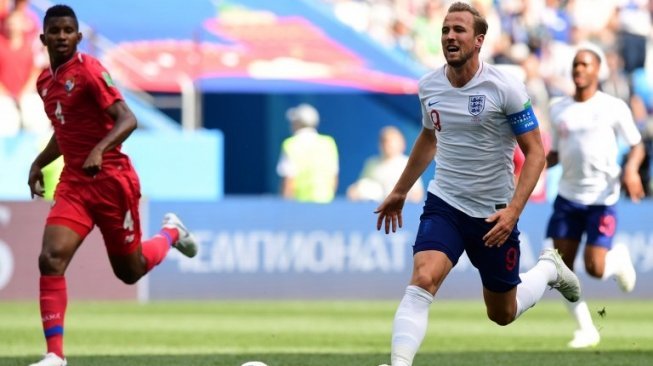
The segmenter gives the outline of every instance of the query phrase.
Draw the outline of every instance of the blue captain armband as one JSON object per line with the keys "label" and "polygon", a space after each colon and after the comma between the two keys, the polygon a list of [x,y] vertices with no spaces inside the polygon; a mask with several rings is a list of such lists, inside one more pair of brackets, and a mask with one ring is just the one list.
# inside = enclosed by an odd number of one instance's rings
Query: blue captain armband
{"label": "blue captain armband", "polygon": [[508,114],[507,119],[510,124],[512,130],[515,135],[520,135],[535,129],[539,125],[536,117],[533,111],[532,106],[528,105],[523,111],[509,115]]}

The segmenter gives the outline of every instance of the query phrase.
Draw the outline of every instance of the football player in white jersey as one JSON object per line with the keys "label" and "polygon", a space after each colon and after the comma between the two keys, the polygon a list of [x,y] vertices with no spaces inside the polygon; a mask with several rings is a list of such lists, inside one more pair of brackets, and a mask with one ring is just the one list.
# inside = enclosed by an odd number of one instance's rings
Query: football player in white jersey
{"label": "football player in white jersey", "polygon": [[[615,206],[620,194],[620,168],[618,164],[618,136],[631,146],[623,172],[623,180],[633,201],[637,201],[645,195],[638,171],[645,154],[640,135],[628,106],[621,100],[599,91],[600,50],[590,47],[579,49],[573,61],[572,74],[576,93],[551,106],[552,132],[552,148],[547,157],[548,167],[560,162],[563,171],[559,186],[559,193],[554,204],[554,210],[548,225],[547,236],[553,239],[554,246],[561,254],[568,267],[572,270],[582,235],[587,235],[584,253],[585,269],[590,276],[601,279],[615,278],[624,292],[631,292],[635,286],[636,274],[627,247],[623,244],[612,244],[617,222]],[[570,312],[576,319],[578,327],[568,345],[573,348],[593,347],[601,341],[599,333],[593,324],[586,302],[582,300],[574,303],[567,303]]]}
{"label": "football player in white jersey", "polygon": [[[534,268],[519,275],[519,234],[516,223],[544,167],[545,157],[538,124],[523,84],[508,74],[479,60],[479,54],[487,29],[487,21],[467,3],[458,2],[451,5],[443,22],[441,44],[447,63],[424,76],[419,82],[419,95],[423,117],[423,129],[415,142],[406,167],[393,190],[378,208],[377,230],[384,227],[386,234],[402,226],[402,210],[408,191],[435,157],[436,173],[428,188],[428,194],[414,246],[414,265],[412,277],[397,310],[393,325],[391,366],[412,366],[413,359],[425,335],[429,308],[441,284],[464,252],[480,273],[488,318],[500,325],[507,325],[538,301],[548,286],[556,287],[568,301],[576,301],[580,296],[580,286],[577,278],[553,249],[544,250]],[[517,143],[525,155],[525,162],[516,188],[513,177],[513,153]]]}

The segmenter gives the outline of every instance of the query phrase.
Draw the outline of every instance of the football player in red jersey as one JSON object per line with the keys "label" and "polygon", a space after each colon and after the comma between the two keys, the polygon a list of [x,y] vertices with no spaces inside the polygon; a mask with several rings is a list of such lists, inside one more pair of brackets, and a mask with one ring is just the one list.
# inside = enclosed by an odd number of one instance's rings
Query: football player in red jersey
{"label": "football player in red jersey", "polygon": [[190,258],[197,253],[196,241],[174,213],[165,215],[161,231],[151,239],[142,242],[138,206],[140,195],[139,179],[128,157],[121,152],[121,145],[137,127],[136,119],[106,70],[95,58],[77,51],[77,47],[82,38],[76,15],[70,6],[57,5],[48,9],[44,18],[44,33],[39,37],[48,50],[51,66],[40,75],[37,81],[37,89],[43,100],[46,112],[54,128],[54,133],[48,144],[31,165],[28,181],[32,196],[41,196],[43,191],[42,169],[62,154],[65,165],[55,192],[54,201],[46,222],[39,261],[40,279],[40,309],[47,346],[47,355],[34,366],[63,366],[67,363],[63,353],[63,330],[67,299],[65,270],[85,238],[96,224],[100,229],[114,273],[124,283],[133,284],[163,260],[171,245]]}

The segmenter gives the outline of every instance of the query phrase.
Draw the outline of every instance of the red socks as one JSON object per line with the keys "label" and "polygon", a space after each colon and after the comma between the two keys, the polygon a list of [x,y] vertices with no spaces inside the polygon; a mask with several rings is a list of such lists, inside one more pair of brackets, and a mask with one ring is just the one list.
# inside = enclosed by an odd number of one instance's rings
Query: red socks
{"label": "red socks", "polygon": [[47,345],[47,353],[56,353],[59,357],[64,358],[63,353],[64,318],[67,304],[67,298],[66,281],[64,276],[40,276],[40,304],[42,323]]}
{"label": "red socks", "polygon": [[149,272],[152,268],[160,263],[165,257],[171,245],[178,240],[179,234],[177,229],[167,228],[162,228],[159,234],[142,243],[142,254],[146,261],[147,271]]}

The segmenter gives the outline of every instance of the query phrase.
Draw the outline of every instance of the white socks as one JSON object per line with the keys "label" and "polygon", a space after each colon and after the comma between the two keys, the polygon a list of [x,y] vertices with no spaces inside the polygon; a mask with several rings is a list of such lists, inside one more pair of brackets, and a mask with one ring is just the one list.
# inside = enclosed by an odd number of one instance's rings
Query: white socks
{"label": "white socks", "polygon": [[579,330],[593,330],[595,329],[587,303],[582,299],[574,303],[568,301],[564,301],[571,315],[573,316],[577,323]]}
{"label": "white socks", "polygon": [[607,252],[605,258],[605,265],[602,280],[610,278],[620,271],[623,265],[624,261],[629,260],[625,255],[624,251],[619,247],[616,244],[612,249]]}
{"label": "white socks", "polygon": [[392,366],[411,366],[413,359],[418,350],[425,335],[428,321],[428,317],[430,305],[435,297],[427,291],[417,286],[411,285],[406,288],[405,294],[399,305],[395,315],[393,326],[391,361]]}
{"label": "white socks", "polygon": [[517,287],[517,310],[515,315],[515,319],[527,310],[536,304],[543,295],[549,283],[557,279],[557,270],[555,264],[548,260],[539,260],[535,266],[525,273],[519,274],[522,281]]}

